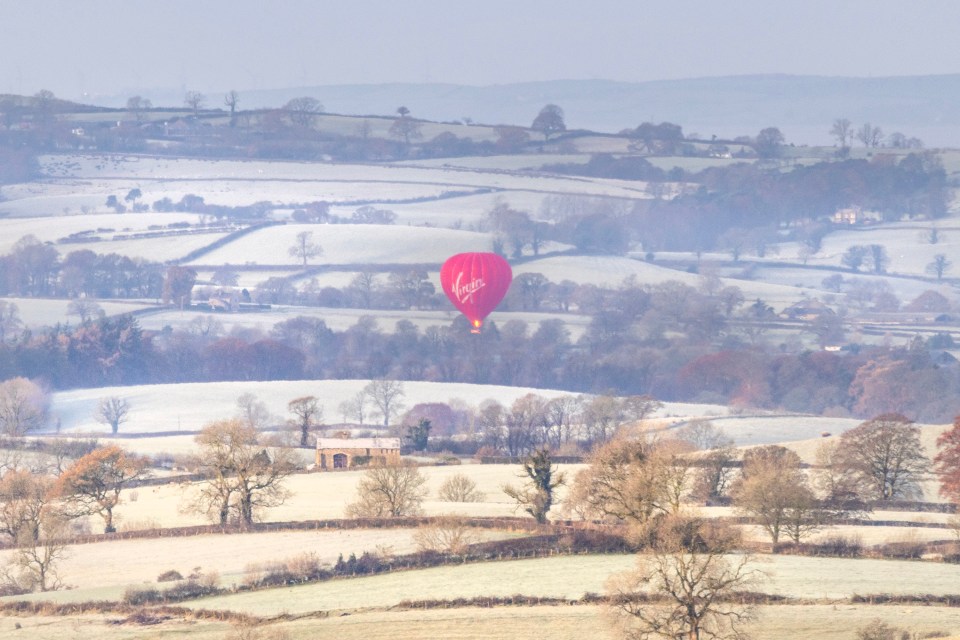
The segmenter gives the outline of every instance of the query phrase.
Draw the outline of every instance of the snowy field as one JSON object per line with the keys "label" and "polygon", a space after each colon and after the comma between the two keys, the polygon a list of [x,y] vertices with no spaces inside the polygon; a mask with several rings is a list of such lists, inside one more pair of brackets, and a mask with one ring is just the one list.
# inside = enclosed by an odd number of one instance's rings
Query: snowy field
{"label": "snowy field", "polygon": [[[471,229],[490,227],[487,221],[488,213],[498,204],[502,202],[514,209],[526,212],[536,218],[544,199],[550,195],[540,192],[515,190],[513,191],[498,191],[416,203],[386,204],[382,206],[398,214],[398,224],[430,225],[439,227]],[[356,210],[356,206],[341,206],[333,205],[330,212],[347,218]]]}
{"label": "snowy field", "polygon": [[[514,275],[525,273],[541,273],[554,283],[568,280],[581,284],[591,284],[612,288],[620,287],[628,278],[632,278],[636,285],[655,285],[670,281],[676,281],[695,288],[700,288],[704,279],[699,275],[661,266],[657,264],[624,257],[602,256],[554,256],[523,263],[514,268]],[[735,286],[741,289],[747,302],[759,297],[778,311],[807,297],[821,296],[824,292],[820,289],[726,277],[721,279],[724,286]]]}
{"label": "snowy field", "polygon": [[[62,432],[71,433],[108,434],[110,429],[94,421],[94,411],[101,398],[115,396],[125,398],[131,406],[129,422],[121,427],[124,433],[148,434],[154,432],[196,431],[212,421],[236,415],[236,398],[245,393],[253,393],[266,404],[268,409],[282,424],[289,415],[286,403],[295,398],[310,395],[317,397],[324,410],[324,421],[341,422],[338,405],[345,400],[353,398],[370,380],[304,380],[299,381],[225,382],[110,387],[59,392],[54,394],[51,409],[54,425],[59,419]],[[536,393],[549,398],[563,395],[567,392],[515,387],[453,383],[404,382],[404,403],[408,408],[418,403],[461,401],[476,407],[486,399],[494,399],[505,405],[528,393]]]}
{"label": "snowy field", "polygon": [[569,163],[584,164],[589,161],[590,156],[584,153],[576,154],[522,154],[456,157],[417,159],[394,162],[391,166],[408,166],[426,168],[451,168],[490,171],[515,171],[538,170],[545,164],[565,164]]}
{"label": "snowy field", "polygon": [[[90,231],[96,236],[109,239],[116,235],[147,232],[152,227],[163,226],[183,222],[195,224],[199,221],[199,215],[187,213],[129,213],[125,214],[105,213],[64,215],[56,211],[56,223],[52,224],[49,216],[34,218],[0,218],[0,255],[8,254],[15,243],[25,236],[32,235],[42,242],[55,242],[72,234]],[[74,250],[91,248],[92,243],[67,243],[56,246],[61,255]],[[101,248],[95,250],[102,253],[112,252]],[[1,210],[4,203],[0,203]]]}
{"label": "snowy field", "polygon": [[312,232],[312,242],[323,247],[322,255],[311,260],[309,264],[336,264],[359,265],[394,264],[441,264],[452,254],[468,251],[489,251],[491,247],[490,235],[474,232],[435,228],[410,227],[393,225],[293,225],[263,228],[244,236],[195,260],[191,264],[201,266],[232,264],[288,265],[297,263],[297,259],[290,256],[287,250],[296,243],[297,233]]}
{"label": "snowy field", "polygon": [[95,242],[79,244],[58,245],[58,250],[65,254],[77,249],[87,249],[99,254],[104,255],[113,253],[131,258],[145,258],[151,261],[158,262],[176,261],[184,257],[189,253],[207,246],[226,236],[226,232],[214,232],[209,233],[174,235],[150,238],[132,239],[122,239],[106,242]]}
{"label": "snowy field", "polygon": [[[0,297],[0,300],[17,305],[18,314],[25,327],[34,330],[59,323],[73,325],[79,324],[80,319],[77,315],[68,315],[68,307],[71,301],[66,299],[48,299],[5,297]],[[106,315],[111,316],[151,308],[154,304],[136,301],[96,301]]]}
{"label": "snowy field", "polygon": [[495,169],[488,171],[466,168],[383,165],[188,159],[129,155],[74,155],[45,156],[40,159],[44,180],[24,184],[4,186],[0,191],[0,213],[12,217],[59,216],[67,213],[106,212],[106,197],[113,195],[121,199],[133,188],[141,189],[143,204],[165,197],[177,202],[186,194],[201,196],[210,204],[238,206],[266,200],[281,205],[323,200],[331,202],[387,202],[416,199],[435,199],[450,192],[485,190],[538,192],[545,194],[589,195],[633,199],[648,197],[645,183],[630,181],[524,174]]}
{"label": "snowy field", "polygon": [[411,167],[398,165],[226,160],[212,160],[126,155],[104,156],[64,155],[40,157],[42,172],[52,179],[95,179],[154,181],[259,181],[264,180],[330,182],[382,182],[400,184],[440,185],[448,187],[477,187],[637,198],[644,197],[645,183],[622,180],[597,180],[574,177],[521,175],[495,170],[487,172],[468,169]]}
{"label": "snowy field", "polygon": [[889,285],[890,290],[902,303],[907,304],[925,291],[933,290],[952,300],[958,299],[956,290],[949,284],[913,278],[865,274],[854,274],[844,271],[829,271],[821,269],[798,267],[768,267],[760,266],[753,271],[753,277],[757,280],[771,285],[792,286],[801,286],[819,290],[816,297],[823,300],[827,297],[842,298],[844,295],[823,289],[823,280],[838,273],[846,284],[842,290],[846,290],[849,284],[857,282],[872,283],[882,281]]}
{"label": "snowy field", "polygon": [[[938,222],[892,223],[870,228],[842,230],[831,233],[824,238],[821,250],[809,258],[810,265],[842,266],[841,258],[851,245],[882,245],[885,249],[890,261],[886,269],[888,273],[930,277],[925,268],[937,254],[945,254],[953,263],[960,254],[960,227],[954,218]],[[931,244],[928,239],[931,228],[936,228],[939,236],[937,244]],[[955,277],[960,271],[960,266],[955,265],[953,269],[946,272],[944,276]],[[786,245],[781,255],[794,256],[797,252]],[[868,262],[860,269],[865,272],[870,268]]]}
{"label": "snowy field", "polygon": [[[235,329],[256,329],[268,334],[277,323],[301,316],[323,320],[331,330],[344,331],[354,326],[363,318],[373,318],[381,331],[391,333],[399,321],[409,321],[422,331],[431,326],[449,326],[460,313],[451,308],[443,310],[384,310],[305,307],[278,305],[268,311],[210,315],[208,312],[184,311],[168,308],[138,317],[140,326],[145,329],[158,331],[168,327],[182,330],[198,318],[212,318],[221,324],[226,334]],[[486,320],[501,325],[511,320],[521,320],[528,324],[530,332],[534,332],[541,321],[561,319],[570,333],[570,339],[575,342],[583,335],[590,321],[589,317],[580,315],[527,312],[512,312],[496,311]]]}

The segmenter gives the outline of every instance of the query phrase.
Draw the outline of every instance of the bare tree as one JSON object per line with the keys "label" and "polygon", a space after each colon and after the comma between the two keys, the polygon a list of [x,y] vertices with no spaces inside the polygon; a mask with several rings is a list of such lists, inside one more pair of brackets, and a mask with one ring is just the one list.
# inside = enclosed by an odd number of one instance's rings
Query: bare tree
{"label": "bare tree", "polygon": [[359,518],[378,518],[411,516],[420,514],[422,501],[427,496],[426,478],[415,465],[406,464],[371,467],[365,471],[358,484],[356,501],[348,505],[346,511],[348,517]]}
{"label": "bare tree", "polygon": [[677,431],[677,437],[691,444],[698,450],[712,450],[732,446],[733,442],[722,429],[717,427],[712,421],[705,419],[695,419],[690,421]]}
{"label": "bare tree", "polygon": [[927,264],[925,269],[927,273],[935,275],[938,281],[941,280],[945,272],[949,270],[952,266],[952,262],[947,258],[945,254],[937,254],[931,262]]}
{"label": "bare tree", "polygon": [[583,404],[581,416],[589,441],[595,444],[602,444],[612,439],[624,421],[623,402],[618,398],[607,394],[589,397]]}
{"label": "bare tree", "polygon": [[144,113],[152,108],[152,102],[148,99],[142,98],[140,95],[129,97],[126,104],[126,108],[129,114],[138,124],[143,122],[145,118]]}
{"label": "bare tree", "polygon": [[288,114],[288,116],[293,123],[299,126],[307,128],[312,128],[317,115],[323,112],[323,106],[318,99],[310,97],[300,97],[292,99],[285,104],[283,108]]}
{"label": "bare tree", "polygon": [[417,545],[418,550],[452,554],[462,554],[467,550],[468,546],[481,540],[475,530],[462,518],[446,515],[418,528],[414,535],[414,540]]}
{"label": "bare tree", "polygon": [[323,408],[316,397],[312,396],[305,396],[291,400],[288,404],[288,409],[296,417],[291,421],[300,431],[300,446],[305,448],[308,444],[310,430],[322,419],[323,413]]}
{"label": "bare tree", "polygon": [[0,433],[10,436],[21,436],[32,430],[38,429],[44,426],[48,419],[49,396],[41,386],[25,378],[15,377],[0,384]]}
{"label": "bare tree", "polygon": [[323,251],[322,246],[312,241],[313,231],[302,231],[296,234],[296,242],[288,250],[288,254],[292,257],[302,260],[302,265],[307,266],[308,260],[322,255]]}
{"label": "bare tree", "polygon": [[929,469],[929,461],[926,457],[920,439],[920,430],[914,423],[903,415],[894,413],[880,415],[842,434],[837,455],[838,464],[846,468],[863,488],[866,495],[881,501],[919,495],[919,481]]}
{"label": "bare tree", "polygon": [[745,554],[738,557],[729,555],[736,541],[731,533],[705,521],[694,519],[671,518],[659,528],[657,538],[650,551],[639,554],[636,568],[613,578],[608,589],[612,617],[626,639],[641,640],[657,637],[673,639],[726,638],[734,639],[747,638],[742,626],[753,618],[754,607],[737,597],[741,592],[750,590],[760,579],[760,573],[750,567],[751,556]]}
{"label": "bare tree", "polygon": [[236,127],[236,111],[239,100],[239,95],[237,91],[231,90],[224,96],[224,103],[230,110],[230,127]]}
{"label": "bare tree", "polygon": [[363,425],[366,415],[367,393],[362,390],[353,396],[341,402],[338,406],[339,411],[340,411],[345,422],[354,421],[358,424]]}
{"label": "bare tree", "polygon": [[719,499],[725,496],[732,476],[732,468],[736,457],[731,443],[719,446],[696,458],[697,468],[694,474],[691,492],[693,498],[706,502]]}
{"label": "bare tree", "polygon": [[441,485],[438,492],[439,499],[450,502],[460,502],[464,503],[473,502],[480,502],[484,501],[485,497],[484,493],[477,488],[477,484],[471,478],[466,475],[461,473],[457,473],[446,479]]}
{"label": "bare tree", "polygon": [[830,135],[836,138],[841,148],[846,148],[853,137],[852,122],[845,118],[837,118],[833,123],[830,131]]}
{"label": "bare tree", "polygon": [[200,92],[194,91],[188,91],[185,95],[184,100],[184,104],[192,110],[195,117],[198,115],[200,109],[204,108],[206,101],[206,96]]}
{"label": "bare tree", "polygon": [[19,307],[14,303],[3,300],[0,300],[0,345],[5,344],[9,338],[13,338],[23,325],[19,315]]}
{"label": "bare tree", "polygon": [[856,131],[855,136],[866,148],[874,148],[879,147],[883,137],[882,131],[880,127],[874,127],[869,123],[865,123]]}
{"label": "bare tree", "polygon": [[271,418],[270,413],[265,403],[254,394],[249,392],[239,395],[236,401],[239,417],[246,425],[255,429],[260,430],[267,426]]}
{"label": "bare tree", "polygon": [[371,400],[382,418],[382,423],[385,428],[389,427],[391,419],[399,415],[403,408],[403,399],[405,395],[403,384],[401,381],[384,378],[380,378],[371,381],[364,387],[364,391]]}
{"label": "bare tree", "polygon": [[121,424],[125,423],[129,418],[130,406],[128,401],[124,398],[117,396],[109,396],[111,397],[102,398],[99,402],[94,416],[97,422],[110,426],[113,434],[117,434]]}
{"label": "bare tree", "polygon": [[[34,591],[38,589],[43,592],[60,589],[63,585],[56,566],[67,554],[67,546],[63,539],[67,529],[65,522],[54,514],[49,514],[43,518],[39,536],[35,537],[25,530],[16,541],[16,548],[8,566],[3,571],[5,581],[25,590]],[[10,568],[19,569],[19,574],[14,576]]]}
{"label": "bare tree", "polygon": [[53,513],[53,499],[51,492],[55,480],[50,476],[36,474],[24,469],[14,469],[6,472],[0,480],[0,532],[7,535],[11,542],[18,543],[24,541],[27,533],[34,543],[40,539],[41,522]]}
{"label": "bare tree", "polygon": [[852,505],[861,501],[862,484],[854,470],[848,467],[840,455],[839,441],[825,441],[818,446],[815,453],[816,469],[813,475],[813,485],[826,502],[832,505]]}
{"label": "bare tree", "polygon": [[104,520],[106,533],[112,533],[116,530],[113,523],[113,511],[120,502],[120,494],[123,489],[147,473],[147,459],[130,454],[117,446],[109,446],[95,450],[77,460],[60,476],[54,489],[55,494],[62,498],[62,510],[65,515],[72,518],[90,515],[100,515]]}
{"label": "bare tree", "polygon": [[221,524],[229,523],[231,516],[244,525],[252,524],[260,509],[281,505],[291,493],[283,486],[284,481],[296,468],[294,457],[289,449],[268,447],[261,443],[257,430],[238,419],[214,421],[204,427],[196,438],[199,450],[194,461],[204,478],[199,494],[193,499],[193,507],[200,512],[210,515]]}
{"label": "bare tree", "polygon": [[678,441],[648,441],[644,439],[622,436],[595,450],[588,459],[589,466],[577,474],[568,500],[575,511],[588,518],[605,518],[628,524],[635,529],[634,533],[642,535],[655,517],[679,511],[681,494],[686,482],[688,467],[682,456],[693,448]]}
{"label": "bare tree", "polygon": [[806,480],[801,468],[801,460],[797,454],[780,446],[767,446],[749,450],[743,462],[742,475],[731,488],[734,506],[740,513],[753,517],[767,533],[775,551],[782,532],[786,533],[795,542],[799,543],[803,537],[818,530],[825,522],[826,518]]}
{"label": "bare tree", "polygon": [[527,482],[524,486],[519,488],[508,485],[503,487],[503,491],[516,502],[518,508],[522,509],[535,518],[539,524],[547,523],[547,515],[554,503],[556,488],[565,484],[565,477],[563,473],[558,472],[547,449],[540,449],[528,455],[522,464],[523,476],[527,476]]}
{"label": "bare tree", "polygon": [[88,298],[77,298],[69,302],[67,308],[67,316],[79,316],[81,324],[85,324],[93,318],[103,318],[106,314],[97,302]]}

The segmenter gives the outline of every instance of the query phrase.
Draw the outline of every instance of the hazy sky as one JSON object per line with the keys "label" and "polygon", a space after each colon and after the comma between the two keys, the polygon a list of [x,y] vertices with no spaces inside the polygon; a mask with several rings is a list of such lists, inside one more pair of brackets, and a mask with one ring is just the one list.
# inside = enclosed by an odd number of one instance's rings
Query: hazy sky
{"label": "hazy sky", "polygon": [[268,89],[333,84],[404,82],[438,82],[483,85],[540,80],[597,78],[630,81],[763,73],[870,76],[960,73],[956,39],[960,18],[960,0],[507,0],[338,0],[0,0],[0,93],[32,94],[45,87],[64,99],[98,94],[131,95],[148,88],[211,91]]}

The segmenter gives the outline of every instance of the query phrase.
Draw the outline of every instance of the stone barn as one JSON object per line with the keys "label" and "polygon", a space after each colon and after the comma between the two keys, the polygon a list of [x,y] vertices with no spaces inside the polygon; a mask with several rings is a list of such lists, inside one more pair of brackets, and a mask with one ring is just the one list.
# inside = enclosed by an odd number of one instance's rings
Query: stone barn
{"label": "stone barn", "polygon": [[400,438],[317,438],[316,459],[316,466],[323,470],[347,468],[365,465],[383,465],[400,463]]}

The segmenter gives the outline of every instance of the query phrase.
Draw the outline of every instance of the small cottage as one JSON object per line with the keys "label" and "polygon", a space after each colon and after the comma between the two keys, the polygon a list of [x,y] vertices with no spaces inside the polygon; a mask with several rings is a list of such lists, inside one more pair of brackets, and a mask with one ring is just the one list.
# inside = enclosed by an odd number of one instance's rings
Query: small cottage
{"label": "small cottage", "polygon": [[317,438],[316,453],[316,466],[323,470],[347,468],[368,465],[374,466],[400,464],[400,438],[370,438]]}

